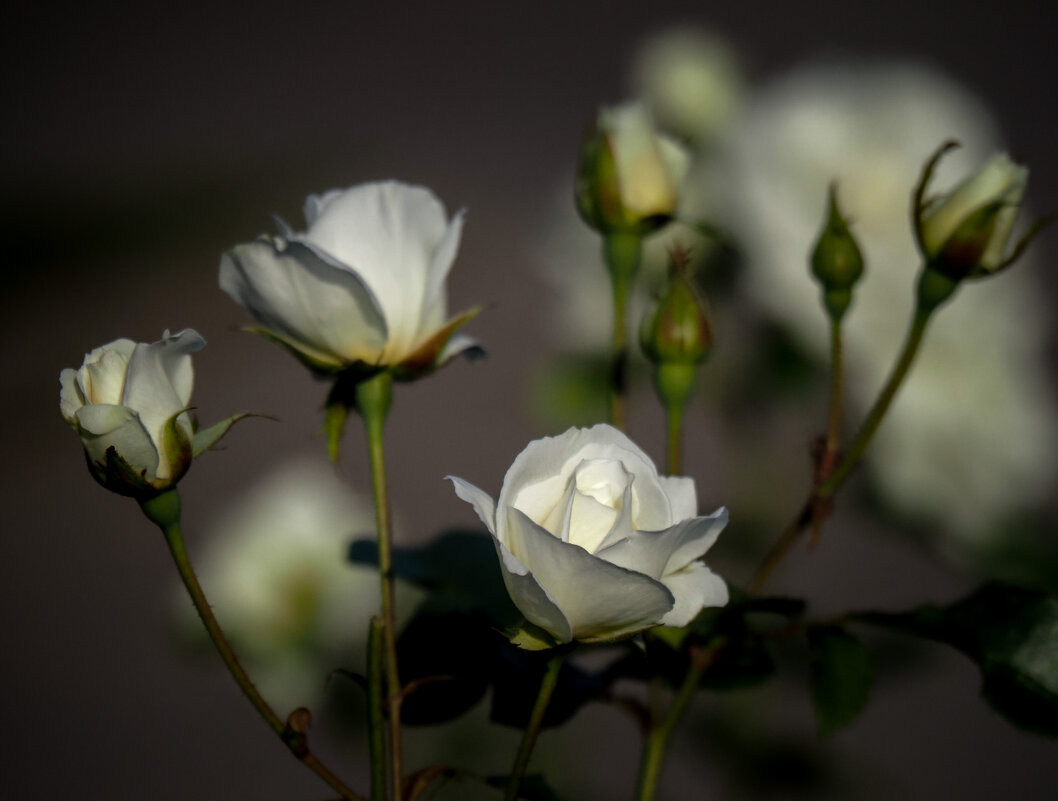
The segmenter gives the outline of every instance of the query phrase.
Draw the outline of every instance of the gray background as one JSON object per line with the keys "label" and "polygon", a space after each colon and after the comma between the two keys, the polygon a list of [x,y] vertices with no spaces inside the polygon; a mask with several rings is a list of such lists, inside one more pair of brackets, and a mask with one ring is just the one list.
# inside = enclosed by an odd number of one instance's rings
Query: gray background
{"label": "gray background", "polygon": [[[252,713],[218,664],[185,661],[170,636],[172,568],[162,542],[132,503],[105,494],[87,476],[76,440],[57,413],[57,375],[90,348],[123,335],[151,342],[165,328],[196,327],[211,343],[196,359],[196,407],[207,422],[243,408],[277,415],[282,423],[243,423],[221,451],[202,459],[181,486],[190,548],[223,497],[250,484],[273,454],[322,453],[318,411],[325,389],[266,342],[237,332],[244,315],[215,287],[219,252],[268,228],[273,211],[296,223],[305,194],[387,176],[431,186],[450,207],[470,209],[464,242],[449,288],[452,309],[489,304],[472,329],[491,352],[487,362],[454,365],[428,381],[401,389],[389,426],[394,500],[414,537],[474,520],[439,477],[452,472],[495,492],[509,460],[540,430],[525,406],[528,369],[545,359],[546,290],[534,274],[535,237],[557,182],[571,171],[582,130],[596,105],[626,96],[628,59],[644,33],[684,19],[712,26],[739,47],[755,80],[822,53],[916,57],[960,79],[995,111],[1015,152],[1032,165],[1032,201],[1043,210],[1058,206],[1058,160],[1054,159],[1054,15],[1035,4],[893,3],[686,3],[655,0],[642,3],[535,3],[285,4],[46,7],[7,10],[0,34],[4,112],[2,140],[4,280],[2,416],[6,445],[0,559],[4,587],[1,794],[13,798],[323,798],[325,788],[287,756]],[[852,774],[883,798],[1053,799],[1055,745],[1008,728],[976,699],[976,674],[962,659],[937,649],[923,674],[885,682],[862,720],[818,751],[856,766]],[[857,527],[789,565],[787,585],[830,603],[872,603],[897,574],[930,581],[930,597],[945,598],[959,585],[938,566],[916,567],[902,548]],[[555,782],[594,798],[626,797],[634,771],[638,739],[631,726],[607,709],[591,709],[571,726],[573,746],[583,749],[584,784]],[[689,739],[678,748],[661,797],[735,797],[714,755]],[[692,459],[704,508],[724,502],[708,479],[723,467],[723,452]],[[805,693],[789,693],[782,719],[795,737],[814,742]],[[343,463],[351,481],[366,487],[359,432],[351,431]],[[363,788],[363,754],[346,752],[333,760]],[[1051,263],[1056,247],[1053,233],[1040,242],[1040,263]],[[649,417],[636,434],[654,443],[658,424]],[[803,456],[792,454],[791,474],[800,481]],[[544,736],[542,756],[559,747]]]}

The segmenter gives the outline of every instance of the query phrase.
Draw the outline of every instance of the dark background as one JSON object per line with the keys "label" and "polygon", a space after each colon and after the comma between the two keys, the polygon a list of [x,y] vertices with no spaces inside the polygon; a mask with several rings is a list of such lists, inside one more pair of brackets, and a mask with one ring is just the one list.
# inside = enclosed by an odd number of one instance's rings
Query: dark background
{"label": "dark background", "polygon": [[[246,318],[215,285],[222,250],[271,228],[272,212],[298,225],[305,194],[390,176],[432,187],[451,209],[469,208],[463,246],[449,285],[450,307],[490,306],[471,328],[491,352],[487,362],[455,365],[427,381],[401,388],[389,426],[394,500],[415,536],[475,520],[439,477],[452,472],[495,492],[510,460],[539,429],[525,404],[529,370],[545,359],[546,290],[535,274],[536,237],[555,187],[571,171],[582,131],[597,105],[626,97],[628,62],[642,36],[676,21],[696,21],[728,37],[743,55],[751,78],[758,81],[817,54],[913,57],[957,77],[995,112],[1013,152],[1032,166],[1031,198],[1038,208],[1056,209],[1054,11],[1031,3],[693,3],[653,0],[641,3],[347,3],[167,4],[22,7],[6,11],[0,36],[4,109],[2,140],[4,279],[2,419],[6,443],[0,548],[4,593],[2,794],[12,798],[322,798],[324,788],[271,738],[217,664],[184,660],[171,635],[172,568],[162,542],[132,503],[105,494],[85,473],[78,443],[58,414],[58,372],[91,348],[121,336],[152,342],[166,328],[196,327],[211,343],[196,359],[195,405],[206,422],[243,408],[277,415],[282,423],[246,423],[232,433],[225,450],[202,458],[182,485],[189,548],[224,496],[251,484],[269,460],[299,452],[323,454],[319,410],[325,389],[266,342],[236,332]],[[936,648],[922,674],[884,683],[862,720],[817,751],[854,766],[852,775],[882,798],[1052,799],[1056,777],[1054,744],[1012,730],[977,700],[977,673],[957,656]],[[852,603],[869,602],[872,589],[923,579],[940,599],[957,586],[939,567],[913,568],[899,546],[857,528],[789,566],[798,587]],[[635,733],[609,711],[594,709],[574,722],[571,748],[581,748],[589,797],[626,797],[638,752]],[[689,738],[678,749],[661,797],[734,796],[715,754]],[[723,453],[698,456],[689,465],[705,509],[724,503],[707,480],[723,463]],[[810,710],[801,692],[781,716],[787,732],[814,747]],[[344,464],[351,481],[367,487],[359,432],[349,435]],[[363,754],[346,753],[334,761],[363,787]],[[1038,246],[1041,265],[1053,263],[1054,233]]]}

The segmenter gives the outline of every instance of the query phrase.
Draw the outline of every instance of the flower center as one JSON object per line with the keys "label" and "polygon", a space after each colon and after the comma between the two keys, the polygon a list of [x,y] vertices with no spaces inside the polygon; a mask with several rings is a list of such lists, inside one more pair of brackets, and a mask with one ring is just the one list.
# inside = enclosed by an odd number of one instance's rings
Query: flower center
{"label": "flower center", "polygon": [[595,552],[619,520],[624,509],[626,493],[630,486],[632,477],[619,460],[596,459],[583,462],[575,469],[572,495],[568,521],[568,541],[584,548],[590,552]]}

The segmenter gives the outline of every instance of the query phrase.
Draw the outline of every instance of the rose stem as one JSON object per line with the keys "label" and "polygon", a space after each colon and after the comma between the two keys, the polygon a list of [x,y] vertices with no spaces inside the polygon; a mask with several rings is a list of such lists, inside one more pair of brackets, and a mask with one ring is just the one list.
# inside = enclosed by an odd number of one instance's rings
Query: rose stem
{"label": "rose stem", "polygon": [[561,648],[555,650],[547,663],[535,703],[518,749],[503,801],[517,801],[520,784],[524,776],[540,731],[546,710],[556,685],[563,661],[568,649]]}
{"label": "rose stem", "polygon": [[386,684],[386,704],[388,715],[392,798],[401,798],[402,784],[400,712],[402,695],[397,662],[396,637],[395,593],[392,560],[392,538],[383,443],[383,427],[392,400],[392,376],[384,371],[356,385],[356,399],[357,407],[364,422],[371,467],[377,528],[383,632],[383,649]]}
{"label": "rose stem", "polygon": [[655,796],[665,754],[673,731],[685,713],[705,671],[714,660],[719,649],[715,647],[701,647],[691,649],[688,671],[672,702],[661,721],[652,720],[644,744],[637,788],[636,801],[652,801]]}
{"label": "rose stem", "polygon": [[747,587],[750,594],[758,593],[801,535],[821,512],[821,505],[835,495],[861,458],[889,409],[899,388],[906,378],[917,354],[928,323],[936,307],[918,303],[916,307],[901,351],[884,386],[864,420],[857,434],[837,465],[825,478],[818,478],[807,500],[765,557]]}
{"label": "rose stem", "polygon": [[383,720],[384,654],[385,623],[375,615],[371,620],[369,629],[367,673],[369,705],[368,714],[368,727],[371,777],[371,801],[385,801],[387,774],[385,747],[386,732]]}
{"label": "rose stem", "polygon": [[641,239],[637,234],[619,233],[609,233],[604,238],[604,259],[611,277],[612,291],[613,321],[610,380],[610,421],[617,429],[624,430],[626,426],[625,397],[627,390],[627,326],[628,300],[632,284],[641,259]]}
{"label": "rose stem", "polygon": [[148,518],[162,530],[180,576],[212,641],[229,671],[255,709],[296,758],[314,772],[346,801],[367,801],[349,788],[309,751],[304,734],[287,725],[260,694],[238,660],[214,615],[189,559],[183,540],[180,519],[180,499],[176,489],[172,488],[142,503],[141,506]]}
{"label": "rose stem", "polygon": [[683,420],[685,404],[680,401],[666,403],[667,442],[666,453],[666,471],[669,476],[682,476],[683,464]]}

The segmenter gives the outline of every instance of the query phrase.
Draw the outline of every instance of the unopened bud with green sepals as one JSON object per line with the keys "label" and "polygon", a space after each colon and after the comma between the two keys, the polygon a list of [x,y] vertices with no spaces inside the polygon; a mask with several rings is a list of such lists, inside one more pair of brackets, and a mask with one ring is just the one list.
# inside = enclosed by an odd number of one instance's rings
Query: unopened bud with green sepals
{"label": "unopened bud with green sepals", "polygon": [[670,221],[676,211],[679,189],[689,167],[688,152],[674,141],[659,134],[650,115],[640,103],[630,103],[600,110],[594,127],[585,140],[581,150],[575,192],[576,205],[581,216],[591,227],[604,234],[622,233],[643,236],[656,230]]}
{"label": "unopened bud with green sepals", "polygon": [[689,253],[676,245],[670,252],[671,262],[668,280],[655,305],[644,319],[640,329],[640,344],[646,356],[655,366],[655,381],[659,395],[667,403],[686,403],[691,394],[698,365],[708,357],[713,341],[713,334],[706,302],[694,284],[688,269]]}
{"label": "unopened bud with green sepals", "polygon": [[832,183],[829,191],[827,216],[810,258],[811,272],[821,285],[823,293],[823,302],[829,316],[836,321],[840,320],[851,304],[853,288],[863,275],[864,263],[862,253],[838,205],[835,187]]}

